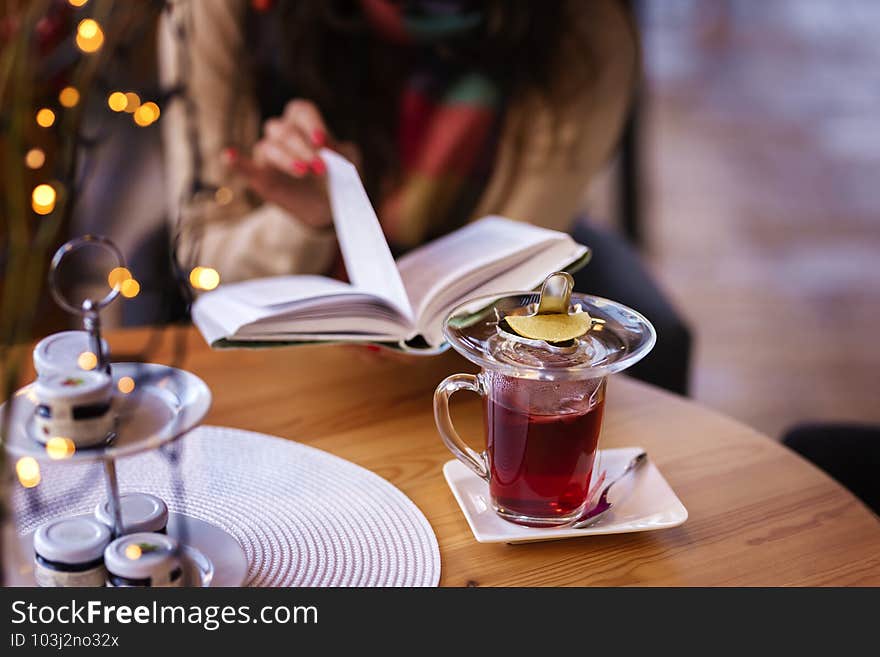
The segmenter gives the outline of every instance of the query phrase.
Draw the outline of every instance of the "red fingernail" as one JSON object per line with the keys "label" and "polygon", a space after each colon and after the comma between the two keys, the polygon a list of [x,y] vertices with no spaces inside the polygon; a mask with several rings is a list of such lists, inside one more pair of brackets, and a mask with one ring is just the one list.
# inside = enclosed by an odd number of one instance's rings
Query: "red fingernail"
{"label": "red fingernail", "polygon": [[239,155],[238,150],[234,147],[228,147],[222,150],[221,155],[222,160],[227,164],[231,164],[235,163],[238,159]]}
{"label": "red fingernail", "polygon": [[325,145],[326,139],[326,135],[324,131],[320,129],[315,129],[312,134],[313,141],[315,145],[321,147]]}
{"label": "red fingernail", "polygon": [[366,345],[365,345],[368,351],[377,353],[380,352],[380,347],[376,345],[368,344]]}
{"label": "red fingernail", "polygon": [[292,163],[291,168],[293,172],[296,176],[300,177],[304,175],[308,172],[309,166],[307,162],[296,160]]}
{"label": "red fingernail", "polygon": [[322,176],[326,171],[326,166],[321,158],[316,157],[312,160],[311,165],[312,169],[316,175]]}

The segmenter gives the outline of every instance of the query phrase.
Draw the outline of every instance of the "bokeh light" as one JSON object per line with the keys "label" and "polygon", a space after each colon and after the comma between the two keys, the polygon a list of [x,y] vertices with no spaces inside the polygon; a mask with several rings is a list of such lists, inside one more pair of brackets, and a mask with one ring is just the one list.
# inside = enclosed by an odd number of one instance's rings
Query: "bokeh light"
{"label": "bokeh light", "polygon": [[125,110],[127,105],[127,98],[125,93],[119,91],[115,91],[108,96],[107,103],[110,109],[116,112],[121,112]]}
{"label": "bokeh light", "polygon": [[96,37],[100,30],[100,25],[93,19],[84,19],[78,24],[77,33],[84,38],[90,39]]}
{"label": "bokeh light", "polygon": [[77,359],[77,366],[84,370],[92,370],[96,368],[98,363],[96,354],[90,351],[87,351],[80,353]]}
{"label": "bokeh light", "polygon": [[126,104],[123,110],[128,113],[133,113],[140,107],[141,101],[139,95],[133,92],[126,92],[124,95],[126,100]]}
{"label": "bokeh light", "polygon": [[71,6],[76,7],[81,7],[85,5],[88,1],[89,0],[68,0],[68,2]]}
{"label": "bokeh light", "polygon": [[189,279],[191,284],[194,288],[207,291],[215,289],[220,284],[220,275],[214,268],[198,266],[191,271]]}
{"label": "bokeh light", "polygon": [[115,267],[108,273],[108,286],[112,288],[121,287],[126,280],[133,278],[131,273],[126,267]]}
{"label": "bokeh light", "polygon": [[50,214],[54,210],[57,196],[55,189],[49,184],[43,183],[35,187],[32,193],[32,208],[35,213],[42,215]]}
{"label": "bokeh light", "polygon": [[80,50],[86,53],[93,53],[100,49],[104,41],[104,34],[102,29],[98,22],[93,19],[84,19],[78,24],[77,29],[76,43]]}
{"label": "bokeh light", "polygon": [[39,126],[45,128],[51,127],[55,121],[55,114],[50,108],[41,108],[36,115],[36,121]]}
{"label": "bokeh light", "polygon": [[134,278],[130,278],[124,281],[123,281],[120,287],[121,294],[126,298],[133,298],[137,296],[140,290],[140,284]]}
{"label": "bokeh light", "polygon": [[138,126],[143,127],[149,126],[159,118],[160,113],[160,109],[156,103],[152,102],[146,102],[138,107],[133,116],[134,121]]}
{"label": "bokeh light", "polygon": [[38,148],[32,148],[25,154],[25,163],[28,168],[33,169],[40,169],[45,163],[46,157],[44,151]]}
{"label": "bokeh light", "polygon": [[120,392],[124,394],[130,394],[134,390],[136,386],[134,381],[132,377],[125,376],[120,378],[117,384],[117,387]]}
{"label": "bokeh light", "polygon": [[70,438],[58,436],[56,436],[49,439],[46,444],[45,449],[48,456],[54,460],[60,460],[68,458],[74,454],[76,450],[74,442]]}
{"label": "bokeh light", "polygon": [[74,86],[67,86],[60,91],[59,96],[59,102],[63,107],[70,108],[74,107],[80,102],[80,93]]}
{"label": "bokeh light", "polygon": [[40,468],[38,462],[32,457],[20,457],[16,463],[16,473],[21,485],[26,488],[32,488],[38,485],[41,480]]}

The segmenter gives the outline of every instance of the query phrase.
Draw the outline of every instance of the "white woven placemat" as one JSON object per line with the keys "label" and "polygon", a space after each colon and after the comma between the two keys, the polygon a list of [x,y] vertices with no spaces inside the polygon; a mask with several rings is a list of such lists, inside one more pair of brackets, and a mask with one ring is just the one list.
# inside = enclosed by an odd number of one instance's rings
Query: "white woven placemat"
{"label": "white woven placemat", "polygon": [[[170,509],[216,524],[234,536],[244,548],[249,564],[248,586],[437,586],[440,574],[439,544],[429,523],[414,503],[392,484],[364,468],[323,451],[280,438],[229,428],[202,426],[183,438],[173,447],[180,453],[177,484],[168,457],[154,451],[121,460],[116,464],[121,492],[136,490],[156,494],[166,501]],[[41,484],[28,492],[18,488],[14,501],[20,532],[30,532],[50,517],[90,511],[105,495],[101,464],[43,464]]]}

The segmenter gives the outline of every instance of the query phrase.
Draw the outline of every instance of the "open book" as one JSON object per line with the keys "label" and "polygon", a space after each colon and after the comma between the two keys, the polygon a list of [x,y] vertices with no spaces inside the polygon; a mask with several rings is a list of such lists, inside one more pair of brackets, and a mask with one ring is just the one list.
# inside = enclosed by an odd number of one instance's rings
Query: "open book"
{"label": "open book", "polygon": [[499,217],[486,217],[410,252],[395,262],[355,167],[338,153],[324,149],[321,154],[326,164],[328,189],[335,228],[350,284],[323,276],[303,275],[279,276],[223,285],[197,298],[192,311],[194,322],[212,347],[265,346],[272,344],[321,341],[366,341],[390,343],[403,349],[435,351],[443,346],[442,322],[453,307],[475,296],[536,288],[552,271],[577,269],[589,259],[589,250],[566,234]]}

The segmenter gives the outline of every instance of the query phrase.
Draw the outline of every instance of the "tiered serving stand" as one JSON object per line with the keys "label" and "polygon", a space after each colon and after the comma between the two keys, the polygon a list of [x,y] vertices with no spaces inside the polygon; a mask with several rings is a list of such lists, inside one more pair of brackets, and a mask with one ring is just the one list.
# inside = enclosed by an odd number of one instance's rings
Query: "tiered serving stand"
{"label": "tiered serving stand", "polygon": [[[37,441],[36,410],[39,403],[31,383],[17,391],[14,399],[0,407],[0,418],[9,413],[7,438],[4,448],[13,458],[32,457],[38,461],[61,465],[102,462],[107,498],[114,523],[113,534],[117,537],[121,532],[120,494],[116,466],[116,460],[165,446],[184,436],[202,423],[211,405],[211,391],[200,378],[187,371],[159,364],[130,362],[110,363],[115,395],[112,412],[116,413],[116,427],[102,446],[76,450],[65,458],[51,459],[43,443]],[[238,541],[221,527],[179,512],[169,511],[168,534],[180,540],[186,586],[240,586],[247,576],[248,562]],[[121,267],[125,266],[123,255],[112,242],[103,237],[87,235],[68,242],[57,251],[51,264],[49,280],[51,292],[61,307],[83,317],[84,328],[90,334],[90,348],[97,358],[97,368],[102,369],[108,364],[101,343],[99,312],[113,301],[119,293],[118,285],[101,300],[86,299],[81,306],[72,305],[62,294],[56,280],[59,266],[65,256],[86,246],[101,246],[114,256]],[[22,568],[13,584],[34,585],[33,569]],[[32,555],[32,534],[22,537],[22,548]]]}

